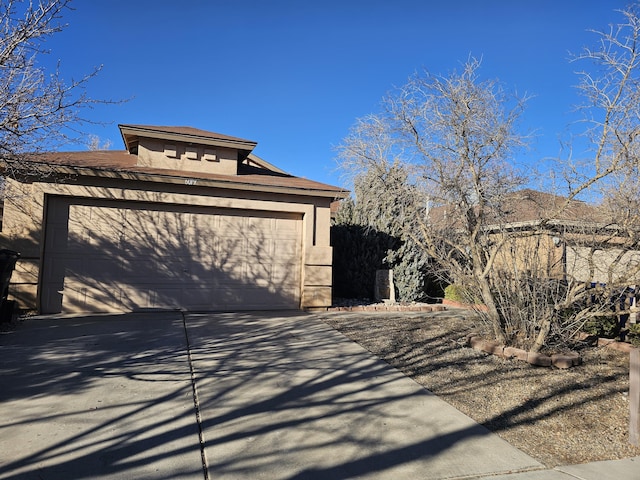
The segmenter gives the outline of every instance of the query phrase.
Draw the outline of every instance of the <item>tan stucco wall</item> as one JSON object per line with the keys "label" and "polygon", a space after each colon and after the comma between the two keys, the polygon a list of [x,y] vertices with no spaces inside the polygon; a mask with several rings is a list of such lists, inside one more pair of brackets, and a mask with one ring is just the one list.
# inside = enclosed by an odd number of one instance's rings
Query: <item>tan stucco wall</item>
{"label": "tan stucco wall", "polygon": [[575,281],[630,285],[640,283],[640,251],[625,251],[615,248],[611,248],[607,250],[591,250],[591,248],[572,245],[567,245],[566,250],[567,276]]}
{"label": "tan stucco wall", "polygon": [[237,150],[221,147],[210,147],[199,145],[188,146],[180,143],[145,138],[141,138],[138,147],[138,165],[141,166],[174,170],[231,175],[237,175],[238,154]]}
{"label": "tan stucco wall", "polygon": [[[496,263],[496,269],[501,272],[507,272],[515,268],[522,272],[537,269],[536,276],[579,282],[627,285],[640,284],[640,250],[624,251],[616,247],[616,239],[595,237],[586,233],[557,234],[552,231],[538,234],[530,234],[516,240],[512,240],[504,245]],[[604,248],[592,250],[589,244],[598,244],[598,240],[603,241]]]}
{"label": "tan stucco wall", "polygon": [[184,186],[173,186],[157,183],[135,183],[117,180],[90,179],[91,185],[44,183],[23,184],[9,179],[7,185],[2,231],[0,241],[1,246],[19,251],[22,256],[16,267],[12,281],[10,292],[23,308],[39,309],[38,292],[44,244],[45,203],[48,195],[58,195],[128,201],[136,201],[277,212],[298,213],[303,218],[301,308],[324,307],[331,305],[331,284],[332,252],[329,242],[330,214],[330,198],[306,197],[249,191],[237,191]]}
{"label": "tan stucco wall", "polygon": [[524,232],[519,238],[512,234],[508,234],[508,240],[502,243],[502,237],[496,234],[492,239],[496,245],[500,245],[500,249],[496,257],[495,270],[502,272],[534,272],[535,277],[562,279],[565,273],[565,268],[563,256],[563,246],[554,244],[552,233],[546,233],[536,234]]}

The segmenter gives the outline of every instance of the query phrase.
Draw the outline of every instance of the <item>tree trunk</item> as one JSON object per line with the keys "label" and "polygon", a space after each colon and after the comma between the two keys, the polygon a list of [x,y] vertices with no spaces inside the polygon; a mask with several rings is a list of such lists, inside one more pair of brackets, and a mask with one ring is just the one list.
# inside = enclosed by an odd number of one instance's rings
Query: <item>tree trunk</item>
{"label": "tree trunk", "polygon": [[547,338],[551,328],[552,316],[548,316],[543,319],[540,326],[540,330],[537,336],[535,341],[530,350],[530,351],[534,353],[538,353],[546,343]]}
{"label": "tree trunk", "polygon": [[500,317],[489,283],[486,278],[482,278],[480,281],[482,299],[484,304],[487,308],[487,315],[492,327],[494,335],[496,340],[503,344],[506,344],[507,340],[503,323]]}

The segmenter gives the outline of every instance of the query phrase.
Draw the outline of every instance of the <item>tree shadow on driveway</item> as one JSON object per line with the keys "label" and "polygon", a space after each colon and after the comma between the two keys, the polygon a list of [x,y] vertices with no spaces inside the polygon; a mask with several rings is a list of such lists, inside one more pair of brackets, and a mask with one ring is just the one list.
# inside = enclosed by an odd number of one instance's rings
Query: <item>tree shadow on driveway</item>
{"label": "tree shadow on driveway", "polygon": [[535,462],[354,343],[325,325],[315,316],[299,312],[183,314],[179,312],[152,312],[144,314],[28,319],[14,333],[0,336],[2,388],[0,395],[0,479],[134,478],[138,479],[195,478],[443,478],[541,467]]}
{"label": "tree shadow on driveway", "polygon": [[22,479],[143,478],[202,478],[203,474],[182,319],[178,313],[150,315],[94,315],[86,317],[62,318],[45,317],[27,320],[14,332],[0,337],[2,357],[0,365],[3,387],[0,393],[0,478]]}
{"label": "tree shadow on driveway", "polygon": [[249,314],[187,316],[208,464],[213,478],[367,478],[447,478],[475,474],[484,474],[540,467],[534,460],[518,451],[359,346],[338,333],[312,315],[293,314],[264,316]]}

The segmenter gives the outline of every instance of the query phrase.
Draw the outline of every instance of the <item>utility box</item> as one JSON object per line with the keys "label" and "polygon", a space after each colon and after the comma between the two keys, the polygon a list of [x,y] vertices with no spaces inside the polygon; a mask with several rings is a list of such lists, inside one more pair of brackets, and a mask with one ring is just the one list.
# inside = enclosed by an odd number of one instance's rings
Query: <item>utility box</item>
{"label": "utility box", "polygon": [[393,270],[377,270],[376,273],[374,298],[376,302],[392,303],[396,303],[395,289],[393,277]]}

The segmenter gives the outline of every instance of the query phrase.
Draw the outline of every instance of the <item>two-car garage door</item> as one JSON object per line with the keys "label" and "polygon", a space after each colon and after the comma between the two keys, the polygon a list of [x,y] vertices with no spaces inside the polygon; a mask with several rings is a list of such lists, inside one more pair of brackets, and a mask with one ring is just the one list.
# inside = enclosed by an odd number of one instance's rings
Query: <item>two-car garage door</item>
{"label": "two-car garage door", "polygon": [[41,292],[41,308],[44,313],[99,312],[132,311],[149,308],[179,308],[192,311],[272,309],[294,309],[300,307],[302,215],[295,214],[177,205],[54,197],[48,199]]}

